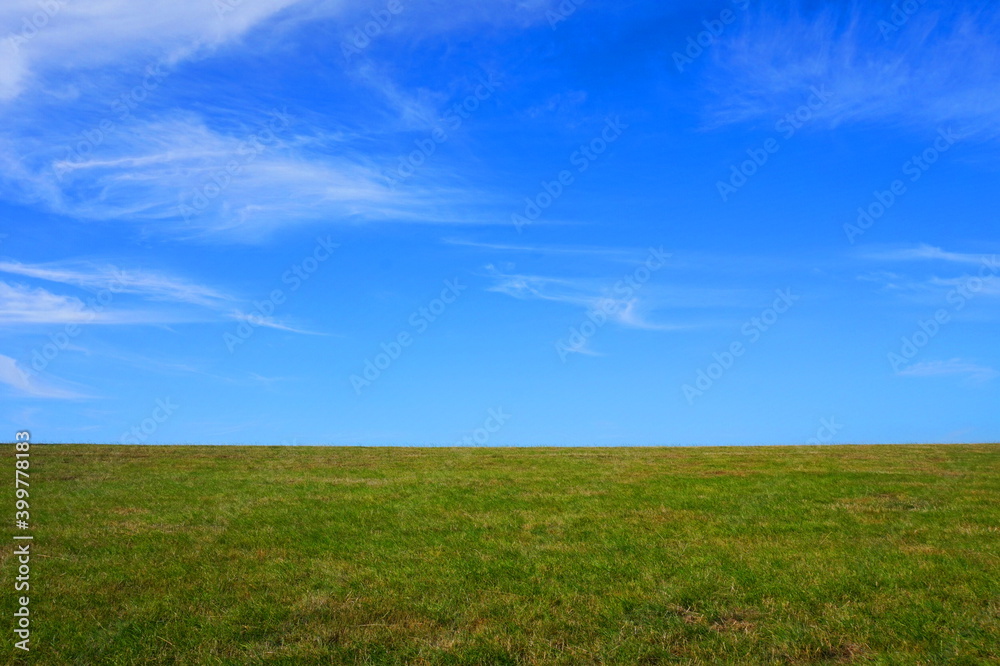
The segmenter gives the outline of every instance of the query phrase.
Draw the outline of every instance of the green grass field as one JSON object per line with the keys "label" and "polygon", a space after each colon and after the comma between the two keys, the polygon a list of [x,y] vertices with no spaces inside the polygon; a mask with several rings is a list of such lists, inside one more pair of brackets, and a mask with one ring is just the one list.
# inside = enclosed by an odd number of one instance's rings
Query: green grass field
{"label": "green grass field", "polygon": [[[491,449],[176,447],[35,445],[32,449],[31,492],[35,555],[32,560],[33,664],[387,664],[788,663],[979,664],[1000,662],[1000,445],[719,448]],[[3,570],[11,591],[16,567],[9,545],[3,549]],[[14,653],[11,631],[4,633],[4,658]],[[11,619],[15,596],[4,594],[4,614]]]}

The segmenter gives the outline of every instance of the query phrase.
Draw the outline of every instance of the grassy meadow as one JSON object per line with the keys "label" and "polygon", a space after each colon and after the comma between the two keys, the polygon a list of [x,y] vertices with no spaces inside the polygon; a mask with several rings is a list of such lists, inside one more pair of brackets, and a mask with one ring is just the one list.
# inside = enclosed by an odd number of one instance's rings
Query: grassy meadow
{"label": "grassy meadow", "polygon": [[[31,454],[33,648],[26,664],[747,664],[1000,664],[1000,445],[711,448],[433,449],[399,448],[160,447],[35,444]],[[10,545],[3,549],[4,613],[12,627],[14,562]],[[3,637],[4,660],[14,653],[12,632]],[[13,445],[4,449],[12,471]]]}

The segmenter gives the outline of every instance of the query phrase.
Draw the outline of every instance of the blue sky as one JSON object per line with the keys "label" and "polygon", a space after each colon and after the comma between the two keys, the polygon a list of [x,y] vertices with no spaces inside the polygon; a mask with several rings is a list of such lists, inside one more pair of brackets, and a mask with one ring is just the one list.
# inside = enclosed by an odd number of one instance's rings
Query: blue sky
{"label": "blue sky", "polygon": [[289,444],[676,445],[998,441],[1000,299],[995,183],[1000,150],[1000,11],[985,2],[858,3],[498,1],[476,3],[189,0],[162,2],[16,0],[0,7],[0,312],[0,421],[8,432],[30,428],[36,441]]}

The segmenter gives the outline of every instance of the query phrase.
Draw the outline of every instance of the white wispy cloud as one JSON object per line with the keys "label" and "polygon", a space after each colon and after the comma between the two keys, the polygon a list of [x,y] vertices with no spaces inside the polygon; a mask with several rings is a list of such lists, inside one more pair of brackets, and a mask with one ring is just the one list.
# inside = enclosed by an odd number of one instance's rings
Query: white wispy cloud
{"label": "white wispy cloud", "polygon": [[597,301],[593,285],[572,279],[520,274],[504,274],[488,264],[487,269],[495,279],[495,284],[487,288],[488,291],[500,293],[520,299],[528,299],[545,300],[585,307],[589,307]]}
{"label": "white wispy cloud", "polygon": [[85,397],[70,390],[60,388],[31,375],[23,370],[13,358],[0,354],[0,385],[6,386],[8,391],[16,395],[37,398],[62,399],[75,399]]}
{"label": "white wispy cloud", "polygon": [[948,291],[957,290],[974,297],[980,296],[995,297],[1000,296],[1000,275],[991,275],[982,280],[973,276],[945,278],[935,277],[928,279],[927,284],[932,288],[941,291]]}
{"label": "white wispy cloud", "polygon": [[558,245],[531,245],[474,241],[452,237],[441,239],[444,244],[485,250],[529,254],[579,256],[601,258],[618,261],[639,262],[644,255],[648,253],[648,249],[634,249],[624,248]]}
{"label": "white wispy cloud", "polygon": [[810,11],[797,6],[758,4],[741,23],[732,27],[711,50],[712,66],[707,74],[718,99],[714,116],[719,124],[763,120],[771,122],[795,110],[810,95],[810,86],[825,87],[833,97],[814,112],[817,123],[830,127],[845,123],[893,124],[932,133],[942,126],[952,126],[960,134],[994,138],[1000,134],[1000,10],[996,5],[982,4],[979,8],[922,6],[900,30],[883,35],[878,21],[889,19],[893,8],[878,3],[833,5],[826,3]]}
{"label": "white wispy cloud", "polygon": [[247,313],[240,311],[235,311],[229,314],[229,318],[240,321],[244,321],[254,326],[260,326],[277,330],[307,335],[312,335],[325,336],[329,334],[318,332],[306,330],[294,327],[284,323],[273,317],[264,317],[254,313]]}
{"label": "white wispy cloud", "polygon": [[[0,280],[0,327],[4,324],[88,324],[139,325],[185,323],[205,323],[227,319],[247,322],[251,325],[307,335],[328,335],[293,326],[274,318],[246,312],[238,307],[247,305],[246,301],[216,289],[165,273],[133,269],[123,270],[114,266],[82,262],[34,264],[6,261],[0,261],[0,272],[79,288],[106,296],[103,300],[93,295],[82,298],[76,296],[57,294],[43,288]],[[133,300],[121,302],[122,294],[150,303],[162,303],[168,307],[138,308]]]}
{"label": "white wispy cloud", "polygon": [[363,61],[357,65],[354,71],[356,80],[362,83],[382,99],[385,103],[388,121],[398,129],[411,130],[429,130],[438,125],[439,109],[447,98],[445,94],[418,87],[414,92],[409,92],[397,83],[392,77],[369,61]]}
{"label": "white wispy cloud", "polygon": [[[394,36],[401,34],[413,39],[423,39],[429,35],[445,33],[487,26],[491,29],[506,28],[517,30],[525,29],[540,24],[549,24],[546,12],[565,4],[562,0],[483,0],[475,3],[403,3],[404,8],[387,27],[386,32]],[[350,30],[372,19],[369,11],[381,9],[386,5],[383,0],[350,3],[341,25],[345,28],[344,38],[350,35]]]}
{"label": "white wispy cloud", "polygon": [[267,385],[277,382],[288,381],[293,378],[287,377],[267,377],[254,372],[250,372],[246,375],[254,382]]}
{"label": "white wispy cloud", "polygon": [[584,338],[583,341],[577,344],[566,345],[559,348],[566,353],[579,354],[585,356],[591,356],[595,357],[604,356],[604,354],[593,349],[591,345],[592,340],[589,338]]}
{"label": "white wispy cloud", "polygon": [[615,315],[617,322],[624,326],[637,329],[657,331],[671,331],[686,330],[697,327],[691,324],[657,323],[648,320],[649,309],[646,303],[634,298],[619,304],[619,308]]}
{"label": "white wispy cloud", "polygon": [[[281,47],[307,24],[320,21],[345,35],[373,20],[369,11],[383,5],[324,0],[154,0],[141,6],[122,0],[96,0],[82,4],[63,0],[42,0],[54,8],[42,27],[21,39],[19,26],[39,13],[38,0],[11,0],[0,5],[0,25],[16,26],[9,36],[0,35],[0,117],[6,120],[0,134],[0,197],[80,220],[122,220],[165,235],[256,242],[281,227],[304,222],[410,222],[450,224],[499,224],[497,216],[483,213],[480,206],[491,197],[469,188],[455,171],[433,163],[421,168],[421,180],[395,189],[384,173],[413,148],[405,132],[433,127],[450,93],[400,86],[367,55],[352,63],[336,62],[331,67],[358,72],[355,79],[377,99],[364,101],[357,125],[348,127],[308,110],[262,140],[258,105],[233,92],[230,111],[178,109],[169,77],[188,59],[206,57],[225,44],[231,56]],[[472,7],[407,6],[386,32],[404,32],[413,37],[483,22],[510,25],[544,20],[544,10],[556,0],[512,3],[494,0]],[[146,80],[150,65],[156,70],[157,100],[140,104],[125,122],[107,111],[108,104]],[[98,136],[80,155],[72,152],[82,136]],[[236,162],[239,173],[225,173]]]}
{"label": "white wispy cloud", "polygon": [[210,128],[203,118],[186,113],[163,119],[135,122],[134,131],[110,134],[93,155],[67,157],[57,136],[44,146],[23,137],[7,140],[9,151],[32,155],[31,160],[10,160],[11,168],[2,175],[7,197],[77,219],[110,220],[144,224],[161,234],[184,237],[209,236],[252,243],[285,226],[311,222],[391,222],[457,224],[499,224],[499,218],[475,211],[476,206],[490,202],[491,196],[448,181],[449,175],[427,169],[422,175],[436,175],[423,185],[413,182],[394,189],[381,170],[396,161],[399,155],[385,147],[380,158],[368,139],[344,140],[332,148],[328,133],[312,126],[296,128],[294,119],[280,111],[248,119],[238,128]]}
{"label": "white wispy cloud", "polygon": [[[0,324],[66,324],[139,325],[208,321],[213,317],[206,312],[220,312],[238,300],[213,288],[163,273],[136,269],[123,270],[113,265],[102,265],[82,261],[33,264],[5,260],[0,262],[0,273],[78,288],[90,293],[84,296],[56,293],[43,287],[0,280]],[[137,307],[134,298],[149,303],[162,303],[169,307]]]}
{"label": "white wispy cloud", "polygon": [[945,361],[931,361],[916,363],[897,372],[899,376],[918,377],[964,376],[972,381],[979,383],[989,381],[1000,375],[995,369],[960,359],[955,358]]}
{"label": "white wispy cloud", "polygon": [[[5,0],[0,6],[0,25],[11,27],[0,43],[0,101],[15,99],[28,89],[48,88],[47,75],[90,69],[110,65],[158,60],[173,63],[210,52],[221,45],[236,40],[253,28],[301,0],[217,0],[152,0],[138,4],[127,0],[90,0],[81,3],[68,0]],[[344,3],[324,2],[325,16],[334,13]],[[28,86],[29,81],[43,86]]]}
{"label": "white wispy cloud", "polygon": [[[885,290],[899,295],[905,298],[927,303],[940,303],[950,292],[957,292],[963,299],[1000,296],[1000,257],[994,254],[981,254],[949,251],[930,245],[923,244],[916,246],[867,252],[860,255],[865,261],[895,263],[894,270],[881,270],[859,275],[857,279],[881,285]],[[908,264],[929,264],[931,268],[917,274],[916,269],[906,270],[902,267]]]}
{"label": "white wispy cloud", "polygon": [[183,303],[209,307],[215,307],[233,302],[234,298],[209,287],[161,273],[135,269],[123,270],[115,266],[90,264],[83,262],[40,264],[30,264],[8,261],[0,261],[0,272],[80,287],[89,290],[109,289],[113,293],[135,294],[149,300]]}
{"label": "white wispy cloud", "polygon": [[87,309],[83,301],[75,297],[54,294],[42,288],[34,288],[19,284],[10,284],[0,280],[0,323],[31,323],[54,324],[92,323],[97,317],[95,313]]}
{"label": "white wispy cloud", "polygon": [[[421,167],[420,177],[396,189],[384,174],[412,149],[410,132],[434,127],[452,91],[401,86],[367,51],[356,60],[332,63],[375,97],[360,103],[359,126],[342,126],[315,113],[282,130],[260,151],[246,147],[256,130],[249,110],[257,106],[233,92],[230,112],[178,110],[170,80],[187,60],[209,57],[223,46],[231,57],[281,48],[310,24],[319,23],[346,38],[372,21],[372,10],[384,10],[384,4],[316,0],[153,0],[140,6],[124,0],[94,0],[83,4],[61,0],[40,0],[51,11],[38,30],[28,25],[39,12],[39,0],[11,0],[0,5],[0,25],[15,26],[9,36],[0,35],[0,117],[7,119],[0,133],[0,196],[80,220],[122,220],[165,235],[256,242],[282,227],[303,222],[409,222],[447,224],[499,224],[500,216],[482,212],[492,197],[469,188],[458,171],[436,163]],[[379,39],[423,40],[427,35],[485,24],[516,29],[548,20],[544,14],[559,0],[491,0],[471,6],[405,5]],[[125,122],[107,113],[108,104],[147,80],[153,70],[157,101],[140,104]],[[82,134],[100,137],[81,155],[71,153]],[[202,197],[222,180],[221,191]],[[235,160],[238,174],[224,173]]]}
{"label": "white wispy cloud", "polygon": [[[7,29],[0,36],[0,103],[31,93],[54,96],[72,96],[75,90],[72,75],[85,75],[104,67],[141,69],[146,63],[161,62],[171,67],[186,60],[209,56],[221,47],[236,47],[258,32],[268,45],[279,44],[302,25],[333,19],[343,42],[372,21],[372,11],[385,11],[385,2],[346,2],[342,0],[150,0],[140,3],[123,0],[6,0],[0,4],[0,24]],[[403,3],[403,11],[395,14],[381,37],[425,38],[428,34],[448,32],[478,25],[503,26],[518,29],[547,21],[546,12],[562,0],[487,0],[472,4]]]}
{"label": "white wispy cloud", "polygon": [[623,327],[646,330],[675,331],[699,327],[704,324],[663,322],[658,323],[648,320],[651,314],[668,306],[661,298],[662,294],[656,292],[650,287],[615,291],[616,280],[607,283],[594,279],[569,278],[519,274],[505,274],[491,265],[486,268],[495,282],[486,290],[525,300],[539,300],[568,305],[594,312],[602,312],[608,315],[610,320]]}
{"label": "white wispy cloud", "polygon": [[[0,260],[0,273],[78,288],[91,293],[82,296],[56,293],[44,287],[0,280],[0,325],[52,324],[67,325],[154,325],[178,323],[205,322],[218,318],[222,308],[229,308],[237,300],[212,288],[162,273],[139,270],[122,270],[114,266],[79,262],[32,264]],[[160,307],[137,305],[136,298],[146,303],[163,303]]]}
{"label": "white wispy cloud", "polygon": [[869,252],[864,255],[867,259],[883,261],[938,261],[969,264],[981,264],[994,258],[993,255],[968,253],[950,252],[937,247],[926,244],[921,244],[916,246],[882,251]]}
{"label": "white wispy cloud", "polygon": [[616,295],[615,288],[622,276],[604,278],[572,276],[551,276],[513,272],[512,265],[508,264],[501,266],[486,264],[484,274],[494,282],[487,290],[504,294],[521,299],[545,300],[587,307],[608,299],[613,299],[624,305],[632,298],[649,305],[648,311],[665,309],[684,310],[710,310],[722,308],[745,308],[751,305],[755,307],[762,297],[761,291],[740,287],[715,287],[702,285],[679,284],[674,280],[667,284],[655,284],[653,279],[625,299],[620,288]]}
{"label": "white wispy cloud", "polygon": [[43,288],[0,280],[0,326],[34,324],[80,325],[84,324],[103,325],[151,325],[193,322],[203,322],[212,320],[203,311],[131,308],[111,300],[100,302],[91,296],[85,300],[71,295],[57,294]]}

